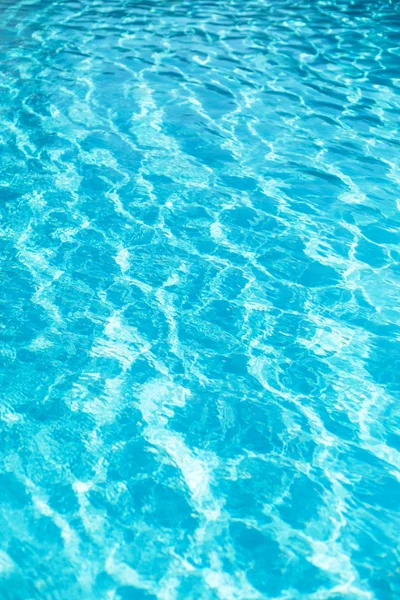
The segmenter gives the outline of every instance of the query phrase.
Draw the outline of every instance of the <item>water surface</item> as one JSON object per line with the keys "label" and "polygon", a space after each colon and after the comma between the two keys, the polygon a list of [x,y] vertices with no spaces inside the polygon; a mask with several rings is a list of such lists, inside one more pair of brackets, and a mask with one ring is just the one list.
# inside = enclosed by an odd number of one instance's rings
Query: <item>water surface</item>
{"label": "water surface", "polygon": [[168,0],[2,0],[0,6],[0,259],[1,263],[0,382],[0,597],[5,600],[255,600],[394,599],[400,596],[399,544],[400,518],[400,245],[400,2],[385,0]]}

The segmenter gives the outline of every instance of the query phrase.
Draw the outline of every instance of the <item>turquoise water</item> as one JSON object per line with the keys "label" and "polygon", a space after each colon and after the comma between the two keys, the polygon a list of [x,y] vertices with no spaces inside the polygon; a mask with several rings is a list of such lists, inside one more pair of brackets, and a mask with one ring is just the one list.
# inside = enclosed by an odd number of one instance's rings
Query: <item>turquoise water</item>
{"label": "turquoise water", "polygon": [[400,597],[400,243],[400,2],[385,0],[196,0],[1,0],[0,7],[0,211],[1,308],[0,337],[0,598],[6,600],[119,600],[394,599]]}

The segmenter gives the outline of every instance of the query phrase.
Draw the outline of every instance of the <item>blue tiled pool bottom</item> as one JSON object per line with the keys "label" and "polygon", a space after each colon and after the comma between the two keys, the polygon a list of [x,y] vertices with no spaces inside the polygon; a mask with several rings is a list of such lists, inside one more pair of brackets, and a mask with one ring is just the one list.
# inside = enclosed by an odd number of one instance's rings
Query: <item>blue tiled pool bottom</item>
{"label": "blue tiled pool bottom", "polygon": [[393,600],[400,597],[400,417],[400,189],[400,3],[394,0],[214,0],[66,0],[2,1],[0,5],[0,168],[1,321],[0,326],[0,597],[5,600],[327,600]]}

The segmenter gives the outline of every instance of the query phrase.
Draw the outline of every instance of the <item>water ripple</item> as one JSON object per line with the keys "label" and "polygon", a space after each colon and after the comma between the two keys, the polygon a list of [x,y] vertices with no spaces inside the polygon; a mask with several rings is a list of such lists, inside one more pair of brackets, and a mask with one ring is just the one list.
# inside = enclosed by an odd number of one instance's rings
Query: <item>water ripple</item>
{"label": "water ripple", "polygon": [[124,0],[1,0],[0,242],[2,275],[0,337],[1,424],[0,519],[0,597],[12,600],[42,598],[279,600],[340,598],[391,600],[399,596],[400,414],[396,402],[400,389],[400,255],[399,50],[400,4],[394,0],[289,0],[141,1]]}

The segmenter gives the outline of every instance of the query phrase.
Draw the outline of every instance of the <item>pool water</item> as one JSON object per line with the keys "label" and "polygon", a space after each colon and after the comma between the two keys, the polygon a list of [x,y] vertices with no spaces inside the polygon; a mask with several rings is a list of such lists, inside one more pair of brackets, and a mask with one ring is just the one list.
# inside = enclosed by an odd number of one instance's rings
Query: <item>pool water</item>
{"label": "pool water", "polygon": [[378,0],[0,0],[0,259],[1,263],[0,358],[0,597],[5,600],[255,600],[394,599],[400,597],[400,1]]}

